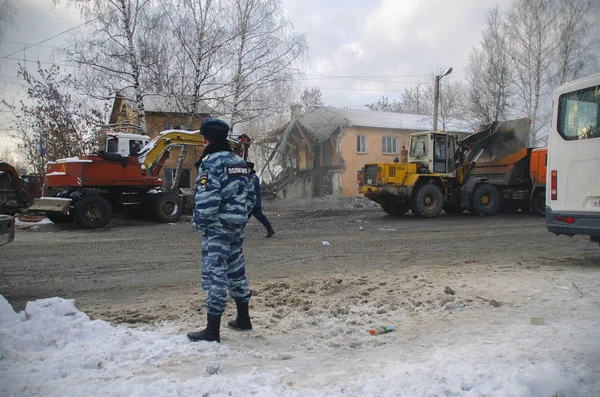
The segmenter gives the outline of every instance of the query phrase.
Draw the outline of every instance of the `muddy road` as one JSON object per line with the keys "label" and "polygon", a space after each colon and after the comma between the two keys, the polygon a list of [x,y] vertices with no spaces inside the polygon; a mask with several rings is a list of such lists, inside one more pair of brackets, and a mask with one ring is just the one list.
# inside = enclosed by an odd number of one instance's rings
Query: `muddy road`
{"label": "muddy road", "polygon": [[[376,286],[397,275],[424,272],[435,274],[435,268],[453,269],[455,277],[467,268],[485,278],[485,271],[501,270],[514,272],[550,269],[557,272],[585,271],[595,278],[600,272],[600,248],[584,237],[557,237],[547,232],[543,219],[518,213],[485,218],[468,215],[444,215],[431,221],[413,217],[395,218],[386,215],[379,209],[351,209],[266,212],[277,233],[272,239],[265,239],[263,227],[254,219],[248,224],[245,251],[250,285],[258,299],[254,300],[255,310],[277,304],[264,293],[283,280],[290,290],[277,296],[277,300],[293,299],[311,290],[305,286],[332,280],[363,280]],[[0,247],[0,293],[6,297],[16,310],[22,310],[28,300],[57,296],[75,299],[77,306],[91,316],[117,323],[136,324],[198,316],[204,297],[200,287],[200,239],[187,218],[176,224],[159,224],[115,218],[107,228],[100,230],[82,230],[72,225],[41,224],[21,226],[13,243]]]}

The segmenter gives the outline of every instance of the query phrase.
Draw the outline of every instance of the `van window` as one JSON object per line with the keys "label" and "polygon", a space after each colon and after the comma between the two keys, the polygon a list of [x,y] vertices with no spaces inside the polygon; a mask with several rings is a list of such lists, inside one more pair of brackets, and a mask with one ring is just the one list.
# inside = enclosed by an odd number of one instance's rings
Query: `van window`
{"label": "van window", "polygon": [[564,94],[559,97],[558,110],[557,130],[564,140],[580,140],[600,137],[600,86],[596,86]]}

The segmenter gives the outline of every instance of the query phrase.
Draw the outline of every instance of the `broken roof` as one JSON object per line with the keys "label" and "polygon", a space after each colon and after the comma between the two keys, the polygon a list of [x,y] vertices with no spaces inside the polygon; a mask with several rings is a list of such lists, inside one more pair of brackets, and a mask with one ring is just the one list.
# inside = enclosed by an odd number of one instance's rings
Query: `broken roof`
{"label": "broken roof", "polygon": [[[349,127],[356,126],[374,128],[396,129],[412,131],[424,131],[431,130],[432,125],[431,117],[427,116],[402,113],[393,113],[364,110],[344,109],[329,107],[321,107],[310,110],[294,120],[313,138],[319,142],[325,142],[340,127]],[[465,123],[453,122],[448,126],[447,131],[452,132],[471,132],[471,128]],[[270,135],[279,134],[287,129],[289,123],[273,131]]]}

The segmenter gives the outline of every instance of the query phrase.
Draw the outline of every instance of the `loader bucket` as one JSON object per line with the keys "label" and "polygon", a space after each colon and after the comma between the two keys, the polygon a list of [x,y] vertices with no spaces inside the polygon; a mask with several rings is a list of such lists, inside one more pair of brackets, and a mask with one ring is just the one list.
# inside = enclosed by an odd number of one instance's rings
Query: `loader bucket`
{"label": "loader bucket", "polygon": [[72,199],[63,198],[49,197],[35,198],[33,204],[27,208],[27,212],[53,212],[66,214],[68,211],[71,204]]}
{"label": "loader bucket", "polygon": [[478,164],[487,163],[494,163],[507,156],[516,153],[521,149],[528,147],[527,143],[529,137],[531,121],[528,117],[523,119],[501,122],[493,126],[493,130],[491,134],[481,139],[474,144],[468,155],[466,162],[470,163],[483,148],[483,153],[477,162]]}

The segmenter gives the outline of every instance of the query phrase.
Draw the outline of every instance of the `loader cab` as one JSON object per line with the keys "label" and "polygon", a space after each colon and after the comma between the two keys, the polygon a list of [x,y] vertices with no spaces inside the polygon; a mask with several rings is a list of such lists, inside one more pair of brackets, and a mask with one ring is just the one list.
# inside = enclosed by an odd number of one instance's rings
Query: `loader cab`
{"label": "loader cab", "polygon": [[137,157],[141,149],[150,142],[150,137],[144,135],[120,133],[118,134],[109,134],[106,141],[106,147],[105,152],[108,153],[119,154],[123,157]]}
{"label": "loader cab", "polygon": [[426,132],[422,133],[414,133],[410,135],[409,156],[409,163],[418,164],[419,173],[438,174],[448,177],[454,177],[456,168],[454,156],[457,145],[458,135],[444,132]]}

